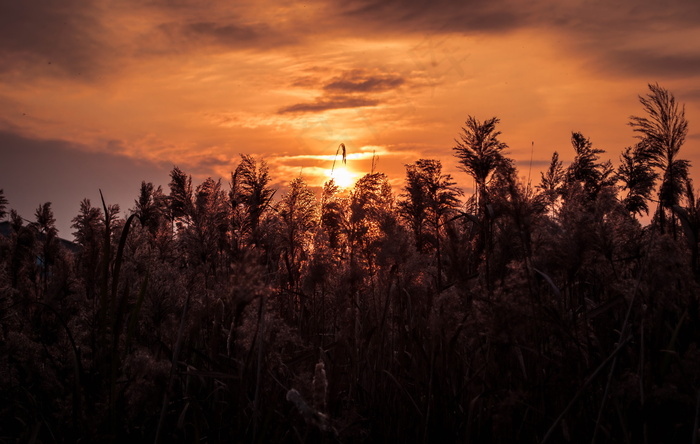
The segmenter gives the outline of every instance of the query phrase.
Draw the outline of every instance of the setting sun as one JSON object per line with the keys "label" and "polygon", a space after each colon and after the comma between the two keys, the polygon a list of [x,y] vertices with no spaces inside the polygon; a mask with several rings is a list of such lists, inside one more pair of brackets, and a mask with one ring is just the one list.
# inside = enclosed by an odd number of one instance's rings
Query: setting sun
{"label": "setting sun", "polygon": [[329,179],[334,179],[335,183],[342,188],[346,188],[351,187],[354,183],[357,175],[353,172],[342,166],[341,166],[327,172]]}

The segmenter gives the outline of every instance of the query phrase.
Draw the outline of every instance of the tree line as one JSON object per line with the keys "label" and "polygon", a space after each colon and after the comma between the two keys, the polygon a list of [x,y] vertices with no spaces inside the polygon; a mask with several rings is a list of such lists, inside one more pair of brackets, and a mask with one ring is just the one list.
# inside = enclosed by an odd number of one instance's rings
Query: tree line
{"label": "tree line", "polygon": [[629,119],[639,142],[622,150],[617,168],[582,133],[572,132],[573,161],[565,166],[555,151],[537,186],[521,180],[498,130],[499,119],[480,120],[469,115],[452,148],[458,166],[475,184],[473,195],[465,196],[437,159],[421,159],[407,165],[404,186],[396,193],[385,174],[372,171],[346,190],[329,180],[318,197],[301,176],[292,180],[283,196],[277,196],[266,163],[244,154],[226,182],[209,178],[196,186],[185,172],[174,166],[167,189],[143,181],[125,219],[118,206],[84,199],[72,224],[76,245],[61,244],[49,202],[40,206],[29,224],[12,209],[0,189],[0,220],[7,220],[8,236],[0,236],[0,436],[3,441],[105,441],[400,442],[672,442],[697,440],[700,397],[700,311],[698,307],[700,208],[689,173],[690,163],[680,153],[689,129],[683,108],[665,88],[653,83],[640,99],[642,114]]}

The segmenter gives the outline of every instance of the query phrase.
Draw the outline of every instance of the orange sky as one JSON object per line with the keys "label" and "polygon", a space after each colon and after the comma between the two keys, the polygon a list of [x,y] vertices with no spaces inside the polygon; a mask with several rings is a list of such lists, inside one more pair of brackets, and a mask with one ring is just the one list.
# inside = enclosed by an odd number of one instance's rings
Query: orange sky
{"label": "orange sky", "polygon": [[636,96],[646,93],[648,82],[659,82],[684,103],[691,130],[682,154],[693,161],[695,177],[700,163],[700,2],[695,0],[566,1],[532,1],[527,5],[515,0],[442,1],[250,2],[176,0],[126,1],[50,1],[4,1],[0,3],[0,183],[12,207],[29,220],[38,204],[52,200],[61,236],[70,237],[70,222],[84,196],[98,203],[100,187],[110,203],[120,203],[124,210],[131,207],[142,179],[167,187],[169,170],[176,164],[199,182],[208,176],[227,178],[242,152],[266,159],[279,188],[300,173],[316,186],[325,180],[339,142],[348,146],[348,168],[359,175],[369,171],[374,152],[378,170],[389,174],[399,194],[406,164],[422,157],[439,158],[466,192],[472,183],[457,169],[451,148],[467,115],[500,118],[502,135],[524,178],[528,176],[531,154],[533,182],[556,149],[565,161],[571,160],[570,131],[581,131],[616,164],[622,148],[635,143],[628,116],[642,113]]}

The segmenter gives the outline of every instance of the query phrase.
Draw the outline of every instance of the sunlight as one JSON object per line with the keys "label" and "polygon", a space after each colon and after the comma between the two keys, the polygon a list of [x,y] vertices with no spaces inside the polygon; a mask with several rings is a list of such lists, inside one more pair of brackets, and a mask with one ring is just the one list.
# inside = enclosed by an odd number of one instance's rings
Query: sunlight
{"label": "sunlight", "polygon": [[352,172],[343,166],[337,166],[331,173],[331,170],[327,170],[327,175],[330,179],[334,179],[336,184],[342,188],[346,188],[350,187],[354,184],[355,180],[356,174]]}

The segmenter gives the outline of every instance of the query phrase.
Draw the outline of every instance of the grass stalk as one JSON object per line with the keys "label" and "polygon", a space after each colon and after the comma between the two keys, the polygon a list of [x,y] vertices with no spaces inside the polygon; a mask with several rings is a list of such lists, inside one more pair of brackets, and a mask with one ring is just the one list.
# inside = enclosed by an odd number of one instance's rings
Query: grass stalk
{"label": "grass stalk", "polygon": [[168,383],[164,394],[163,401],[156,432],[155,440],[155,444],[160,442],[161,433],[168,406],[170,393],[173,388],[174,375],[176,371],[179,355],[181,348],[186,318],[190,297],[190,292],[185,289],[186,295],[182,313],[178,334],[172,358],[172,363]]}

